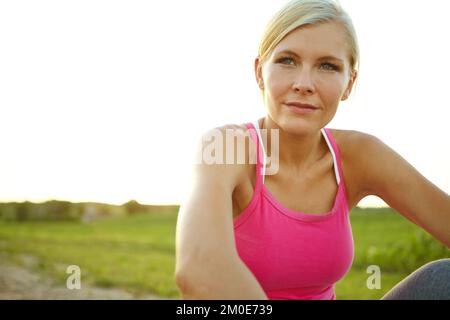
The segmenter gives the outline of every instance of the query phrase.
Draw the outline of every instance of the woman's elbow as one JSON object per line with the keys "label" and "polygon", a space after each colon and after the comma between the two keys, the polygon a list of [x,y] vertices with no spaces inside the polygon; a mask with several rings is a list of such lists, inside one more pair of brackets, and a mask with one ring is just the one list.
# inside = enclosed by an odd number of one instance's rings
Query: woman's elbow
{"label": "woman's elbow", "polygon": [[194,299],[207,299],[209,295],[209,291],[207,286],[201,284],[199,281],[195,280],[193,275],[185,271],[178,271],[175,275],[175,281],[181,295],[181,298],[187,300]]}

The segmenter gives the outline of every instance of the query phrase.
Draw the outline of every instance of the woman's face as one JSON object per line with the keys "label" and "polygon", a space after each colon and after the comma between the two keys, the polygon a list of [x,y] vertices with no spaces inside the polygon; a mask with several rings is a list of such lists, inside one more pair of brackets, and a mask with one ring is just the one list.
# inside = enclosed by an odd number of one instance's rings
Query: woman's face
{"label": "woman's face", "polygon": [[[336,113],[339,101],[347,99],[356,78],[356,73],[350,74],[350,59],[345,30],[339,23],[328,23],[298,28],[286,36],[274,49],[271,55],[262,64],[258,57],[255,62],[255,70],[258,83],[263,92],[264,102],[270,118],[281,128],[295,134],[306,134],[316,132],[330,122]],[[298,113],[285,104],[291,102],[297,102],[318,107],[314,111],[307,113]]]}

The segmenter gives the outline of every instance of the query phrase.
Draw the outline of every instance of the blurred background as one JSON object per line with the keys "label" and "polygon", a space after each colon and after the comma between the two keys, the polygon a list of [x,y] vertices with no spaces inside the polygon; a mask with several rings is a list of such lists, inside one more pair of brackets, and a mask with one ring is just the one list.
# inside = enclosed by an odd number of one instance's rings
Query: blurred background
{"label": "blurred background", "polygon": [[[205,130],[225,124],[254,121],[266,113],[254,78],[253,65],[264,26],[284,1],[268,0],[229,1],[225,2],[203,0],[160,2],[136,1],[0,1],[0,269],[0,298],[96,298],[100,297],[133,298],[179,297],[173,281],[175,224],[179,204],[189,186],[190,165],[196,141]],[[327,127],[363,131],[377,136],[401,155],[431,181],[448,194],[450,188],[448,116],[450,108],[446,87],[450,73],[450,47],[445,39],[450,22],[446,17],[450,4],[441,0],[430,0],[425,5],[419,0],[372,1],[340,0],[341,5],[351,15],[359,38],[361,63],[358,82],[350,99],[340,105],[337,115]],[[379,198],[367,197],[351,212],[356,247],[354,267],[337,286],[338,299],[378,298],[411,271],[427,261],[449,255],[448,249],[392,210]],[[68,292],[65,288],[66,269],[69,264],[80,265],[84,290]],[[378,264],[383,272],[382,290],[369,290],[364,283],[369,275],[365,271],[369,264]]]}

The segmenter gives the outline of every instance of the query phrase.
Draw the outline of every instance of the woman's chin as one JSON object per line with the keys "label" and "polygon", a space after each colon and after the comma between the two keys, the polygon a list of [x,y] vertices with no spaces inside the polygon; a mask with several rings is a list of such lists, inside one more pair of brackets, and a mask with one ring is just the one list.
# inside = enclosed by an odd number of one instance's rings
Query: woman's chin
{"label": "woman's chin", "polygon": [[297,135],[308,135],[316,132],[320,129],[315,121],[313,121],[306,119],[287,117],[289,118],[287,118],[280,122],[280,127],[282,127],[284,131]]}

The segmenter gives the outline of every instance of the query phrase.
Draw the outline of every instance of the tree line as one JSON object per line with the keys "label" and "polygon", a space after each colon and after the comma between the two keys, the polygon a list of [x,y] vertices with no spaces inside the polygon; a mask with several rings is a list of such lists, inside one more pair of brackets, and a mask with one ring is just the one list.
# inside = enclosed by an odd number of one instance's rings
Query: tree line
{"label": "tree line", "polygon": [[76,203],[68,201],[52,200],[40,203],[36,203],[27,201],[23,202],[14,202],[0,203],[0,219],[11,221],[26,221],[49,220],[74,221],[89,221],[107,217],[126,215],[131,215],[145,213],[161,213],[161,214],[178,211],[179,205],[148,205],[142,204],[135,200],[131,200],[121,205],[115,205],[102,203],[90,202]]}

